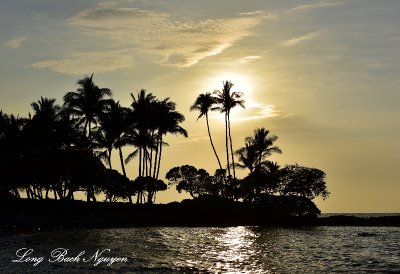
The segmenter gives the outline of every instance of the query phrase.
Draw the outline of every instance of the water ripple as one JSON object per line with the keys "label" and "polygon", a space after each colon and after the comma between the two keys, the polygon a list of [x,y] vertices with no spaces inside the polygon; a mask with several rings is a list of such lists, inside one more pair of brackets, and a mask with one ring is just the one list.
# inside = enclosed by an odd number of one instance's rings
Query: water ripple
{"label": "water ripple", "polygon": [[[56,272],[63,273],[344,273],[400,273],[400,228],[392,227],[334,227],[288,228],[238,227],[214,228],[164,228],[150,227],[142,228],[108,229],[47,232],[24,235],[0,235],[0,242],[3,249],[0,256],[1,273],[52,273]],[[15,251],[22,247],[31,247],[38,253],[45,254],[58,247],[68,248],[73,254],[85,249],[89,253],[99,249],[110,248],[114,256],[124,256],[128,258],[128,263],[120,264],[94,266],[89,264],[43,263],[34,268],[30,265],[10,263]]]}

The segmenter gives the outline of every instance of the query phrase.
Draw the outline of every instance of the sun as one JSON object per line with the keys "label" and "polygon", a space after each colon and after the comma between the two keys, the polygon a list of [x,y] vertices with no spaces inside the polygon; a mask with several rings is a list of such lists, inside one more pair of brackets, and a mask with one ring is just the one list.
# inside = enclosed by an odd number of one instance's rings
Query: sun
{"label": "sun", "polygon": [[250,76],[249,75],[241,74],[233,72],[225,72],[221,74],[220,74],[210,77],[211,78],[207,80],[208,85],[207,86],[207,92],[212,92],[215,90],[221,90],[223,86],[223,82],[226,81],[230,81],[235,85],[232,87],[232,91],[236,91],[244,93],[243,94],[243,98],[247,101],[251,100],[251,95],[253,88],[251,82]]}
{"label": "sun", "polygon": [[[246,106],[253,104],[252,96],[253,88],[252,82],[251,75],[244,74],[235,72],[224,72],[208,78],[206,80],[207,85],[205,90],[203,92],[212,92],[216,90],[221,90],[223,87],[223,81],[231,81],[233,84],[231,91],[241,92]],[[236,108],[231,111],[231,118],[236,121],[240,118],[245,110],[239,107]],[[224,120],[224,116],[213,113],[212,117],[218,120]]]}

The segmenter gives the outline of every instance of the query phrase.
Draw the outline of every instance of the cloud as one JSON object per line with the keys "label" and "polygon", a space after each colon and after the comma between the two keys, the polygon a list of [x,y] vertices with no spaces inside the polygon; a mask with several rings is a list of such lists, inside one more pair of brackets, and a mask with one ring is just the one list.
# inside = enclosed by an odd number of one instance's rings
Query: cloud
{"label": "cloud", "polygon": [[65,74],[79,75],[93,73],[91,72],[100,73],[114,71],[118,69],[131,67],[133,64],[133,57],[128,54],[116,51],[99,51],[97,52],[82,52],[70,54],[61,59],[49,60],[38,62],[31,65],[29,67],[40,68],[49,68],[57,72]]}
{"label": "cloud", "polygon": [[[275,105],[266,104],[260,103],[248,102],[245,109],[236,108],[232,110],[231,115],[231,122],[246,121],[251,120],[268,118],[277,117],[288,117],[292,114],[285,114],[281,111],[277,109]],[[218,120],[224,119],[220,113],[213,113],[211,117]]]}
{"label": "cloud", "polygon": [[177,142],[180,143],[185,143],[202,142],[207,141],[209,140],[209,136],[202,133],[194,133],[189,135],[189,138],[182,139]]}
{"label": "cloud", "polygon": [[20,48],[27,39],[26,37],[19,37],[12,39],[2,45],[5,47],[13,48],[15,49]]}
{"label": "cloud", "polygon": [[334,2],[324,1],[320,1],[320,2],[309,4],[300,5],[285,11],[285,13],[291,13],[299,11],[307,11],[316,9],[321,8],[326,8],[333,7],[345,4],[344,2]]}
{"label": "cloud", "polygon": [[87,9],[69,19],[69,24],[89,36],[111,40],[125,49],[130,49],[157,55],[159,64],[181,67],[188,67],[194,65],[204,58],[217,55],[243,38],[252,34],[252,29],[262,21],[265,17],[254,15],[242,16],[231,18],[209,19],[195,21],[179,16],[161,12],[140,9],[112,4],[103,3],[92,8]]}
{"label": "cloud", "polygon": [[314,39],[315,37],[319,35],[320,32],[318,31],[316,32],[308,33],[308,34],[293,38],[282,42],[281,45],[285,46],[286,47],[292,47],[296,45],[305,41]]}
{"label": "cloud", "polygon": [[236,61],[236,62],[241,63],[246,63],[254,61],[262,58],[262,56],[260,55],[250,55],[252,56],[247,56],[239,59],[237,60]]}

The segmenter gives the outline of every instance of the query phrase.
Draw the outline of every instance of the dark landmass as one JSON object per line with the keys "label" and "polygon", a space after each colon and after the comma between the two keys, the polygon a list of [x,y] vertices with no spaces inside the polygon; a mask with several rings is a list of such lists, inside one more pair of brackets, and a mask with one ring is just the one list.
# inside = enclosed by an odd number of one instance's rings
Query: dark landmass
{"label": "dark landmass", "polygon": [[327,217],[307,216],[293,216],[284,212],[272,212],[270,208],[259,206],[251,206],[240,202],[215,200],[187,200],[165,204],[140,204],[95,202],[43,200],[14,199],[0,201],[0,231],[16,232],[25,231],[39,231],[81,228],[100,228],[123,227],[154,226],[237,226],[241,225],[250,226],[400,226],[400,216],[362,217],[340,215]]}

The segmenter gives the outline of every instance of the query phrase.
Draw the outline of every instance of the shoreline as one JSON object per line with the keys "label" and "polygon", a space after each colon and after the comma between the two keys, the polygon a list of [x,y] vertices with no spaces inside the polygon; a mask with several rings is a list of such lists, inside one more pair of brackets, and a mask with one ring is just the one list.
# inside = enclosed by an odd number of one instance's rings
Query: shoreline
{"label": "shoreline", "polygon": [[175,202],[167,204],[154,204],[150,205],[121,203],[108,203],[102,202],[90,203],[78,201],[33,200],[23,199],[0,201],[0,231],[10,232],[51,231],[85,228],[91,229],[102,228],[120,228],[153,226],[178,227],[199,227],[254,226],[276,226],[280,227],[317,226],[385,226],[400,227],[400,215],[393,215],[369,217],[359,217],[348,214],[344,215],[318,216],[295,216],[283,215],[278,212],[268,212],[268,208],[251,208],[247,205],[241,203],[229,204],[199,204],[191,202]]}

